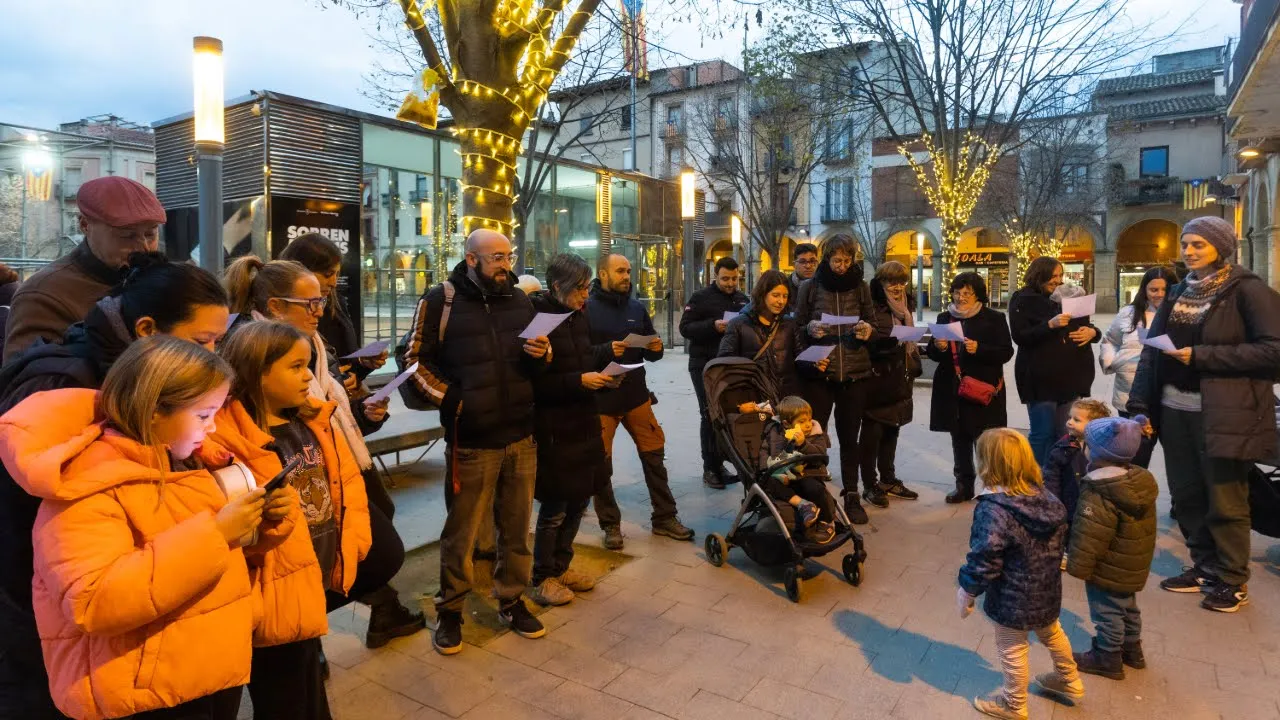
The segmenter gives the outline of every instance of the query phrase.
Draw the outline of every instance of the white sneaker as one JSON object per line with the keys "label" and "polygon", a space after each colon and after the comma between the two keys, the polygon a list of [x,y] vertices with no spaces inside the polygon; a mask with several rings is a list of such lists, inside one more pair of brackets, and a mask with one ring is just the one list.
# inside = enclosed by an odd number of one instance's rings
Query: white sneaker
{"label": "white sneaker", "polygon": [[573,600],[575,596],[574,592],[565,586],[556,578],[547,578],[538,585],[532,588],[527,594],[530,599],[542,606],[559,606],[567,604]]}
{"label": "white sneaker", "polygon": [[1004,720],[1027,720],[1029,714],[1025,708],[1020,712],[1010,709],[1004,696],[999,694],[988,698],[974,697],[973,704],[976,710],[986,715]]}

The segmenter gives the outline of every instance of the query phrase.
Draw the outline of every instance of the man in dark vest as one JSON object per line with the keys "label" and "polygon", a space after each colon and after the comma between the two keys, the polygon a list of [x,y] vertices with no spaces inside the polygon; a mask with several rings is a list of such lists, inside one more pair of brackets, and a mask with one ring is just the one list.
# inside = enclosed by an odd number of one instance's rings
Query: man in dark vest
{"label": "man in dark vest", "polygon": [[736,476],[727,473],[724,466],[725,460],[716,443],[707,408],[707,398],[703,380],[703,371],[707,363],[716,357],[727,323],[725,313],[739,313],[750,301],[738,288],[740,275],[738,262],[727,255],[716,262],[714,283],[694,293],[685,307],[679,325],[680,333],[687,340],[686,349],[689,360],[689,370],[701,414],[700,439],[704,471],[703,480],[708,487],[720,489],[737,480]]}
{"label": "man in dark vest", "polygon": [[[596,395],[602,426],[603,438],[608,461],[604,466],[611,475],[613,439],[620,424],[625,428],[637,446],[652,507],[652,533],[678,540],[693,540],[694,532],[679,521],[675,499],[671,491],[665,463],[665,435],[653,412],[651,395],[647,387],[645,369],[641,367],[626,373],[619,388],[599,390]],[[623,255],[605,256],[598,269],[598,279],[593,281],[586,307],[592,342],[603,359],[625,364],[659,361],[663,355],[663,345],[644,306],[632,296],[631,265]],[[620,529],[621,513],[614,495],[611,476],[594,499],[598,520],[605,534],[604,545],[610,549],[622,549],[624,540]],[[632,334],[651,338],[645,347],[630,347],[623,340]]]}
{"label": "man in dark vest", "polygon": [[518,337],[536,315],[528,297],[518,289],[512,267],[516,257],[508,238],[491,230],[475,230],[467,238],[465,260],[454,267],[449,279],[454,289],[444,336],[440,340],[440,326],[447,299],[444,286],[436,286],[419,300],[405,354],[405,365],[420,364],[412,380],[419,395],[437,404],[445,433],[447,517],[441,536],[441,589],[435,600],[439,620],[432,640],[436,651],[447,656],[461,651],[462,608],[472,585],[471,555],[483,513],[494,512],[499,540],[493,582],[501,619],[522,637],[541,638],[547,631],[526,606],[521,596],[531,580],[532,562],[529,529],[536,475],[536,447],[533,441],[534,409],[532,375],[544,370],[551,357],[549,339],[543,335],[527,341]]}

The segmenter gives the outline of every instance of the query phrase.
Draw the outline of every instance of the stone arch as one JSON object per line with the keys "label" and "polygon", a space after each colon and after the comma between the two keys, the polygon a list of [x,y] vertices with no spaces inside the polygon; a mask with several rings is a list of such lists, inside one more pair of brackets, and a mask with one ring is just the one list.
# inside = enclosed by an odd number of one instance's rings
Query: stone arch
{"label": "stone arch", "polygon": [[1245,246],[1242,250],[1242,261],[1256,271],[1267,271],[1267,248],[1270,229],[1274,223],[1273,204],[1274,200],[1266,180],[1261,180],[1253,194],[1251,212],[1246,224],[1244,241]]}
{"label": "stone arch", "polygon": [[1117,302],[1120,307],[1130,302],[1146,270],[1155,265],[1172,265],[1178,260],[1178,240],[1182,224],[1174,220],[1160,217],[1148,217],[1131,223],[1117,234],[1116,243]]}

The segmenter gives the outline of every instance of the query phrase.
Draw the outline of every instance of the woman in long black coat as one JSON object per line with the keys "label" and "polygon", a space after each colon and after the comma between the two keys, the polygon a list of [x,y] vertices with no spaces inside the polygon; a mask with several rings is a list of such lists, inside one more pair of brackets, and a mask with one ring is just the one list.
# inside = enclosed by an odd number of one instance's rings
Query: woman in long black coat
{"label": "woman in long black coat", "polygon": [[537,477],[534,496],[540,501],[534,536],[534,565],[530,598],[542,605],[563,605],[574,599],[574,593],[592,589],[594,579],[570,568],[574,541],[587,506],[608,475],[605,469],[607,461],[594,391],[616,386],[617,382],[598,372],[609,360],[593,351],[586,315],[582,311],[587,298],[591,273],[586,261],[577,255],[559,254],[550,259],[547,270],[547,290],[530,297],[537,312],[571,315],[548,335],[553,358],[544,372],[534,378],[537,452]]}
{"label": "woman in long black coat", "polygon": [[[936,341],[929,344],[927,355],[938,363],[932,389],[930,430],[951,434],[956,489],[945,498],[948,503],[965,502],[973,498],[976,475],[974,452],[977,438],[988,428],[1007,426],[1007,396],[1003,381],[1004,367],[1013,357],[1013,346],[1007,321],[1003,314],[990,308],[985,281],[975,271],[956,275],[950,286],[952,302],[937,318],[937,324],[960,322],[966,339],[965,343]],[[960,398],[958,394],[959,382],[956,373],[956,357],[962,375],[971,377],[999,388],[988,406]]]}

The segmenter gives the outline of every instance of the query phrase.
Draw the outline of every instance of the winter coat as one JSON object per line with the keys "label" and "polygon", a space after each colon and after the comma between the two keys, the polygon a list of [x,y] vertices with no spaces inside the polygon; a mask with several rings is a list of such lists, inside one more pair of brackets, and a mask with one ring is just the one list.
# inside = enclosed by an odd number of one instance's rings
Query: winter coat
{"label": "winter coat", "polygon": [[[581,385],[582,374],[602,370],[601,359],[593,349],[587,319],[582,312],[574,312],[549,335],[554,356],[546,371],[534,379],[537,451],[537,477],[535,496],[539,501],[577,501],[591,497],[600,489],[607,476],[602,471],[606,458],[595,394]],[[535,293],[531,298],[536,311],[559,314],[570,311],[548,293]]]}
{"label": "winter coat", "polygon": [[1082,479],[1087,470],[1087,461],[1081,441],[1067,434],[1057,441],[1051,448],[1042,468],[1042,475],[1044,487],[1061,500],[1067,511],[1068,526],[1071,524],[1078,501]]}
{"label": "winter coat", "polygon": [[1138,330],[1143,328],[1141,324],[1131,330],[1136,309],[1132,304],[1122,308],[1109,327],[1100,343],[1098,363],[1103,373],[1115,375],[1114,382],[1112,404],[1117,410],[1125,411],[1143,349]]}
{"label": "winter coat", "polygon": [[[333,428],[334,403],[309,398],[318,412],[304,423],[316,437],[323,459],[340,540],[340,552],[328,585],[346,595],[356,578],[358,563],[367,556],[372,543],[367,493],[360,470],[342,434]],[[215,416],[216,430],[208,436],[212,441],[225,448],[236,448],[245,455],[242,462],[264,449],[274,440],[268,432],[258,427],[239,401],[232,401]],[[257,466],[249,465],[262,480],[259,468],[275,468],[268,480],[280,469],[279,459],[273,462],[258,456]],[[276,573],[287,572],[287,567],[274,568]],[[292,622],[286,616],[281,624]],[[289,565],[301,563],[292,560]]]}
{"label": "winter coat", "polygon": [[795,311],[799,295],[799,289],[804,280],[798,276],[794,271],[786,276],[786,282],[789,292],[786,310],[786,314],[793,317]]}
{"label": "winter coat", "polygon": [[[262,618],[254,634],[254,646],[273,646],[323,636],[328,631],[325,592],[321,567],[317,559],[306,520],[298,507],[295,531],[275,551],[258,556],[248,555],[251,578],[262,596],[263,606]],[[274,439],[270,433],[258,427],[240,401],[231,401],[214,416],[218,432],[210,438],[235,459],[249,467],[260,487],[270,481],[283,467],[273,447]],[[334,493],[335,517],[338,517],[337,501],[344,498],[344,493]]]}
{"label": "winter coat", "polygon": [[457,448],[503,448],[532,435],[534,420],[532,376],[543,369],[550,358],[534,359],[522,350],[525,342],[518,337],[534,317],[534,310],[526,295],[516,287],[502,294],[487,294],[470,278],[465,260],[457,264],[449,277],[455,292],[443,344],[437,340],[444,301],[443,285],[435,286],[419,299],[411,327],[413,332],[403,357],[406,367],[419,362],[419,368],[412,379],[418,392],[438,404],[446,442]]}
{"label": "winter coat", "polygon": [[1039,290],[1024,288],[1013,293],[1008,308],[1010,329],[1013,340],[1018,346],[1015,364],[1015,380],[1020,400],[1023,404],[1042,402],[1065,403],[1090,394],[1094,375],[1094,362],[1092,350],[1088,344],[1080,346],[1069,339],[1068,334],[1082,327],[1094,327],[1095,333],[1093,344],[1099,341],[1101,333],[1084,318],[1073,318],[1066,327],[1054,329],[1048,326],[1049,319],[1062,313],[1061,304]]}
{"label": "winter coat", "polygon": [[[859,280],[848,289],[839,290],[831,289],[834,281],[825,262],[814,277],[800,285],[795,315],[797,353],[801,353],[812,345],[835,345],[827,370],[820,375],[828,381],[843,382],[866,379],[872,375],[873,370],[868,347],[869,343],[888,336],[891,331],[891,317],[878,312],[872,300],[869,287],[866,282]],[[858,340],[854,334],[854,326],[831,327],[823,338],[811,337],[807,326],[811,321],[820,320],[823,314],[842,316],[857,316],[872,326],[873,332],[867,341]],[[802,370],[806,374],[817,373],[809,364]],[[860,274],[860,268],[854,267],[847,272]]]}
{"label": "winter coat", "polygon": [[26,280],[13,296],[7,321],[3,356],[5,363],[40,339],[56,343],[71,325],[84,320],[95,304],[123,279],[126,271],[107,266],[93,254],[87,242],[81,242],[71,252],[49,264]]}
{"label": "winter coat", "polygon": [[679,325],[680,334],[686,339],[686,352],[689,358],[689,369],[701,372],[705,364],[716,357],[724,334],[716,329],[715,323],[723,319],[726,312],[740,313],[750,300],[743,292],[724,293],[715,284],[696,290],[684,308]]}
{"label": "winter coat", "polygon": [[317,331],[331,350],[330,357],[340,361],[335,364],[350,364],[350,370],[362,382],[373,370],[359,362],[339,359],[356,351],[362,346],[359,336],[347,310],[345,296],[335,291],[329,297],[329,303],[324,314],[320,318]]}
{"label": "winter coat", "polygon": [[82,720],[120,717],[189,701],[248,683],[257,612],[244,551],[230,548],[214,519],[227,500],[207,469],[161,471],[155,451],[104,428],[95,416],[95,390],[56,390],[24,401],[0,419],[0,457],[26,491],[43,499],[33,531],[34,557],[33,600],[52,696],[61,712]]}
{"label": "winter coat", "polygon": [[1066,513],[1062,503],[1051,494],[1042,492],[1029,496],[1014,496],[1001,492],[980,495],[977,499],[971,531],[970,548],[965,565],[959,570],[959,584],[970,596],[986,595],[983,608],[994,623],[1016,630],[1032,630],[1045,627],[1058,620],[1062,598],[1060,565],[1066,536]]}
{"label": "winter coat", "polygon": [[[1201,342],[1192,348],[1191,368],[1199,374],[1207,456],[1215,458],[1262,462],[1277,455],[1273,387],[1280,364],[1280,296],[1249,270],[1234,265],[1226,283],[1200,323]],[[1128,413],[1147,415],[1156,427],[1160,426],[1163,385],[1160,368],[1165,356],[1155,348],[1144,348],[1128,404]],[[1149,334],[1152,338],[1164,334],[1172,308],[1187,286],[1181,282],[1170,291],[1153,321]]]}
{"label": "winter coat", "polygon": [[1089,473],[1081,483],[1079,503],[1072,528],[1067,570],[1071,575],[1109,592],[1118,593],[1137,593],[1145,587],[1154,554],[1157,532],[1156,502],[1158,487],[1154,476],[1144,468],[1133,466],[1127,468],[1105,467]]}
{"label": "winter coat", "polygon": [[[1007,387],[1002,387],[989,405],[984,406],[959,398],[953,358],[951,349],[941,350],[931,341],[927,350],[927,355],[938,363],[934,377],[931,399],[930,430],[944,432],[961,432],[975,438],[985,429],[1007,426]],[[1004,378],[1004,366],[1013,356],[1013,347],[1005,317],[1002,313],[985,306],[971,318],[960,320],[966,337],[978,342],[977,354],[969,355],[961,345],[958,349],[962,374],[995,385]],[[945,311],[937,315],[937,324],[947,324],[954,321],[949,312]]]}
{"label": "winter coat", "polygon": [[[874,340],[869,346],[875,382],[870,389],[865,416],[871,420],[896,427],[902,427],[912,421],[914,412],[914,380],[922,374],[922,366],[918,353],[909,354],[907,345],[889,335]],[[892,312],[887,305],[877,304],[877,313],[893,321]]]}
{"label": "winter coat", "polygon": [[[802,446],[797,446],[785,436],[786,431],[781,421],[775,417],[765,423],[759,456],[759,469],[766,469],[772,465],[770,459],[793,453],[827,456],[830,448],[830,437],[823,432],[820,424],[813,422]],[[818,463],[805,463],[804,474],[808,476],[820,476],[829,478],[826,462]]]}
{"label": "winter coat", "polygon": [[[752,360],[761,367],[772,381],[779,398],[801,394],[796,369],[796,363],[794,321],[785,317],[775,321],[774,325],[764,325],[757,314],[744,312],[728,324],[716,357],[740,357]],[[767,351],[760,351],[772,334]]]}
{"label": "winter coat", "polygon": [[[657,335],[652,320],[643,304],[629,293],[623,294],[604,290],[598,280],[593,280],[585,309],[592,342],[604,363],[615,361],[621,364],[634,364],[660,361],[664,354],[663,350],[651,351],[646,348],[627,348],[619,359],[612,355],[611,342],[624,340],[630,334],[645,336]],[[647,386],[645,368],[641,367],[625,374],[620,387],[613,389],[605,388],[595,395],[599,414],[619,417],[651,400]]]}

